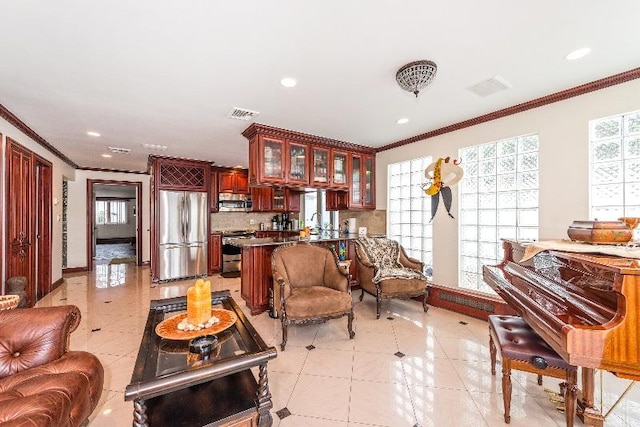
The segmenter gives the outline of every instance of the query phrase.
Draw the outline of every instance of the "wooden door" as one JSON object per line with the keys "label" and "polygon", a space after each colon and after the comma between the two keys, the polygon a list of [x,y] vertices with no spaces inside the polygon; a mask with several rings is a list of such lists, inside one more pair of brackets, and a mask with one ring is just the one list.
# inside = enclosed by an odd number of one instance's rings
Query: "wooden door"
{"label": "wooden door", "polygon": [[6,277],[23,276],[27,278],[26,294],[27,298],[27,306],[31,307],[35,303],[34,250],[34,234],[35,214],[32,208],[34,199],[33,194],[33,154],[19,145],[7,138],[6,189],[6,244],[5,251],[7,255],[6,266]]}
{"label": "wooden door", "polygon": [[35,199],[36,209],[35,229],[36,257],[35,265],[36,289],[36,295],[38,300],[50,292],[52,283],[51,274],[51,268],[52,264],[51,257],[52,185],[52,164],[43,159],[36,157],[35,161],[36,163]]}

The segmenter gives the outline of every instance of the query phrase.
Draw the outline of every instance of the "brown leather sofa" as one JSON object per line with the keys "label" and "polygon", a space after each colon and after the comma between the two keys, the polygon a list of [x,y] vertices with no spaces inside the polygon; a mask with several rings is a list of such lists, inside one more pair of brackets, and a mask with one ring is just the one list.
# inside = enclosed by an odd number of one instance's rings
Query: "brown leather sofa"
{"label": "brown leather sofa", "polygon": [[396,241],[385,238],[374,238],[362,237],[355,241],[358,275],[362,291],[359,298],[362,302],[365,291],[376,297],[376,318],[380,318],[381,310],[381,300],[392,298],[406,298],[422,296],[423,311],[427,312],[428,308],[426,304],[427,296],[427,280],[423,273],[424,266],[422,262],[407,255],[403,247]]}
{"label": "brown leather sofa", "polygon": [[96,406],[101,395],[104,381],[104,370],[97,357],[85,351],[69,351],[69,336],[79,325],[81,316],[78,308],[71,305],[55,307],[19,309],[0,311],[0,426],[45,426],[49,427],[66,426],[80,426],[88,424],[88,418]]}
{"label": "brown leather sofa", "polygon": [[287,341],[287,329],[290,324],[320,323],[331,319],[347,316],[349,338],[353,338],[355,334],[352,327],[354,317],[348,277],[338,266],[335,254],[327,248],[305,243],[283,245],[274,250],[272,257],[272,268],[276,309],[280,316],[282,324],[282,337],[281,350],[284,351]]}

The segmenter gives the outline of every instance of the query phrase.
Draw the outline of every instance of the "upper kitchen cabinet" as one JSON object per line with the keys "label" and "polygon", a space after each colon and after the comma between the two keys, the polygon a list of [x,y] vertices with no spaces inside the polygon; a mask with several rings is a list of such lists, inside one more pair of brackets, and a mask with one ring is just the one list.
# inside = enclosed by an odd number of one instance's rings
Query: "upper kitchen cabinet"
{"label": "upper kitchen cabinet", "polygon": [[149,159],[152,172],[154,178],[155,190],[197,191],[209,192],[210,167],[210,163],[202,161],[151,156]]}
{"label": "upper kitchen cabinet", "polygon": [[[254,123],[242,133],[249,141],[249,181],[252,186],[283,186],[289,188],[324,188],[330,191],[349,192],[349,205],[357,209],[375,209],[375,191],[374,187],[375,175],[375,150],[372,148],[322,137]],[[342,197],[335,206],[342,203]],[[356,170],[352,170],[355,163]]]}
{"label": "upper kitchen cabinet", "polygon": [[297,186],[304,187],[309,185],[309,148],[307,144],[294,142],[295,141],[287,141],[286,146],[286,157],[285,157],[287,173],[286,174],[286,182],[291,186]]}
{"label": "upper kitchen cabinet", "polygon": [[328,187],[330,184],[330,180],[331,172],[329,167],[330,165],[330,149],[323,147],[312,147],[311,152],[311,185],[314,187]]}
{"label": "upper kitchen cabinet", "polygon": [[248,171],[243,169],[228,169],[218,171],[218,189],[219,193],[249,194],[249,184]]}
{"label": "upper kitchen cabinet", "polygon": [[218,193],[218,178],[219,176],[217,171],[212,170],[210,176],[209,204],[210,212],[215,213],[219,211],[218,200],[219,200]]}
{"label": "upper kitchen cabinet", "polygon": [[364,197],[363,204],[363,208],[368,209],[376,209],[375,190],[375,156],[371,155],[365,155],[363,158],[364,165],[363,188],[362,192]]}
{"label": "upper kitchen cabinet", "polygon": [[375,157],[371,155],[352,153],[350,157],[349,167],[350,175],[349,200],[348,209],[375,209]]}

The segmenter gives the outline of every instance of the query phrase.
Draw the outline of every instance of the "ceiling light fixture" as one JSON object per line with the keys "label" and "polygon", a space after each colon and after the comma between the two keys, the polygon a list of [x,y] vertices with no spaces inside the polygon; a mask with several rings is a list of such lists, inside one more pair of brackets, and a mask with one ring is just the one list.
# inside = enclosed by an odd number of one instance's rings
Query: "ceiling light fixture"
{"label": "ceiling light fixture", "polygon": [[397,120],[397,124],[405,124],[409,122],[409,119],[407,118],[401,118]]}
{"label": "ceiling light fixture", "polygon": [[282,79],[281,80],[280,82],[282,86],[289,88],[295,87],[297,85],[297,81],[294,78],[286,77]]}
{"label": "ceiling light fixture", "polygon": [[93,131],[89,131],[88,130],[87,135],[94,137],[100,137],[101,135],[100,133]]}
{"label": "ceiling light fixture", "polygon": [[414,93],[417,99],[419,91],[422,90],[432,83],[438,68],[434,62],[426,60],[421,60],[406,64],[397,71],[396,76],[396,80],[400,87],[404,90]]}
{"label": "ceiling light fixture", "polygon": [[573,51],[569,53],[565,56],[565,59],[570,61],[579,59],[587,55],[592,51],[589,47],[585,47]]}
{"label": "ceiling light fixture", "polygon": [[112,155],[108,154],[102,154],[101,156],[104,158],[112,158]]}

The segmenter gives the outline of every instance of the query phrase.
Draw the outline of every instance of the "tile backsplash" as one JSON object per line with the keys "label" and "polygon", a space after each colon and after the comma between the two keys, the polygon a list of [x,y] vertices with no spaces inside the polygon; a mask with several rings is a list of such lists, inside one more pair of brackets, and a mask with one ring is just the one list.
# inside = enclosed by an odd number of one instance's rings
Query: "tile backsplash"
{"label": "tile backsplash", "polygon": [[[268,230],[271,226],[271,220],[277,213],[241,212],[223,212],[219,213],[211,213],[211,231],[228,230],[245,230],[253,229],[258,230],[260,222],[264,222]],[[296,218],[294,215],[292,218]]]}

